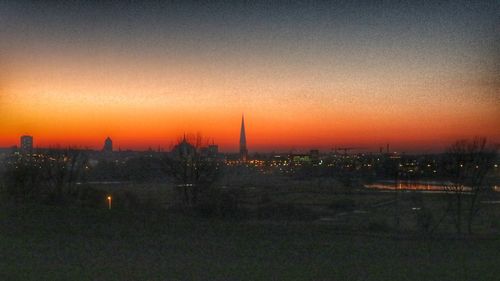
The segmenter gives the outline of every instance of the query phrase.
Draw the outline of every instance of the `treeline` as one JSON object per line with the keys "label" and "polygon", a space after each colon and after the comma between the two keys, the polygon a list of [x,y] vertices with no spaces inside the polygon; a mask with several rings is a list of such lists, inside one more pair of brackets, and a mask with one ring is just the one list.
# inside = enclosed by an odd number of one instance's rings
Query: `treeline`
{"label": "treeline", "polygon": [[53,204],[63,204],[64,202],[71,201],[78,196],[78,188],[77,184],[85,179],[88,165],[88,158],[85,152],[80,150],[66,149],[68,150],[49,150],[42,153],[23,154],[14,154],[4,160],[1,181],[3,195],[9,199],[18,202],[37,202]]}
{"label": "treeline", "polygon": [[66,204],[78,201],[83,205],[93,205],[89,202],[100,202],[105,194],[99,190],[91,188],[88,182],[112,181],[143,182],[158,182],[175,181],[175,160],[165,156],[157,157],[138,156],[120,160],[101,160],[92,166],[89,151],[76,149],[51,149],[35,151],[28,153],[14,153],[3,159],[0,168],[0,190],[3,198],[14,202],[32,202],[52,204]]}
{"label": "treeline", "polygon": [[95,166],[89,167],[87,178],[90,181],[130,181],[135,182],[162,181],[167,180],[170,175],[169,167],[171,159],[165,156],[158,157],[139,156],[123,160],[100,160]]}

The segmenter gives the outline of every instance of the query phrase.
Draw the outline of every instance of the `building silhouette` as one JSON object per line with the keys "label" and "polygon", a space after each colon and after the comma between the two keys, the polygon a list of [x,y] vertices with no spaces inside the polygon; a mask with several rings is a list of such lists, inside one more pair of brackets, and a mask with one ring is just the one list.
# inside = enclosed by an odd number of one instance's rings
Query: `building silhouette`
{"label": "building silhouette", "polygon": [[103,151],[106,152],[112,152],[113,150],[113,143],[110,137],[107,137],[104,143]]}
{"label": "building silhouette", "polygon": [[22,151],[27,152],[32,151],[33,147],[33,137],[28,135],[24,135],[20,137],[20,147]]}
{"label": "building silhouette", "polygon": [[248,157],[248,153],[246,141],[245,127],[244,122],[244,116],[242,115],[241,127],[240,134],[240,158],[242,161],[246,161]]}
{"label": "building silhouette", "polygon": [[213,158],[217,158],[218,154],[219,154],[218,145],[212,144],[208,146],[208,157]]}
{"label": "building silhouette", "polygon": [[175,145],[171,152],[171,155],[176,158],[182,159],[194,157],[196,153],[196,147],[189,143],[184,135],[183,140],[176,145]]}

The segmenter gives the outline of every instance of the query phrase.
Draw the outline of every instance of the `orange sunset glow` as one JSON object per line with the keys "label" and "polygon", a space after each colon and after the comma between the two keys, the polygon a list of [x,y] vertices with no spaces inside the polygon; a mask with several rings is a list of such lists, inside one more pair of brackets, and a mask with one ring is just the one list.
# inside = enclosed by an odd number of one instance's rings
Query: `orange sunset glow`
{"label": "orange sunset glow", "polygon": [[[20,134],[34,135],[36,147],[73,146],[100,149],[106,136],[111,136],[119,148],[126,149],[169,148],[183,133],[198,134],[219,144],[223,151],[237,151],[241,115],[245,114],[249,151],[261,151],[319,148],[327,150],[337,146],[360,146],[373,151],[389,142],[395,149],[430,151],[439,150],[455,140],[480,135],[496,142],[500,141],[498,84],[488,47],[473,46],[467,35],[452,28],[458,19],[452,17],[433,32],[421,33],[417,25],[414,31],[399,38],[390,18],[377,29],[380,39],[368,36],[368,25],[341,25],[332,31],[314,27],[304,32],[290,22],[255,22],[255,25],[275,27],[261,33],[247,31],[254,19],[236,26],[225,25],[216,30],[217,23],[209,21],[208,27],[187,26],[182,31],[164,31],[147,21],[124,26],[119,19],[105,21],[100,29],[86,29],[86,11],[73,20],[62,14],[50,20],[42,16],[17,20],[14,7],[9,17],[3,19],[14,27],[2,36],[0,64],[0,146],[5,147],[18,144]],[[182,16],[172,24],[184,25]],[[203,35],[203,28],[214,32],[210,35]],[[355,31],[351,34],[342,33],[343,28]],[[458,33],[440,37],[451,30]],[[319,24],[329,19],[318,17]],[[136,30],[151,30],[138,35]]]}

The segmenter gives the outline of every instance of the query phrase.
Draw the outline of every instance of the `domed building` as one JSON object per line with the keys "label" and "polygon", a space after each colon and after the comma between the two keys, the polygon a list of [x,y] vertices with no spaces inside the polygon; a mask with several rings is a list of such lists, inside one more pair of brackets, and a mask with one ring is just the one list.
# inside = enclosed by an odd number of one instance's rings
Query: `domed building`
{"label": "domed building", "polygon": [[183,158],[190,157],[194,156],[196,152],[196,148],[186,140],[186,137],[184,136],[181,142],[174,146],[174,147],[171,152],[171,155],[176,158]]}

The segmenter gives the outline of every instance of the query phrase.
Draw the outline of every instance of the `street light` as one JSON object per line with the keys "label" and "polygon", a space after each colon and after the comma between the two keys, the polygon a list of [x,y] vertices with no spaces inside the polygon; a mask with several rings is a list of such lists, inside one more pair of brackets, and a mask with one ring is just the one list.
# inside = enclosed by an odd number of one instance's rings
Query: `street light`
{"label": "street light", "polygon": [[112,198],[113,197],[109,196],[107,197],[108,203],[108,209],[111,210]]}

